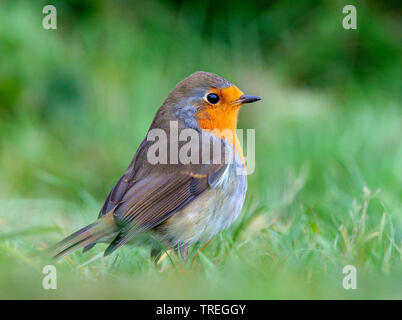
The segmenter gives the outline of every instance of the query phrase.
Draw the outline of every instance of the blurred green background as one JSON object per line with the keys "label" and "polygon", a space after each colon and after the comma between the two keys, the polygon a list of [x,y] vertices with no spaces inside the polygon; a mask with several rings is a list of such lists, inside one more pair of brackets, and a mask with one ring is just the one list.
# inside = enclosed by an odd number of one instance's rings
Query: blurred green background
{"label": "blurred green background", "polygon": [[[402,115],[401,10],[399,1],[359,1],[354,4],[357,10],[357,30],[344,30],[342,8],[351,1],[175,1],[171,0],[129,1],[23,1],[1,0],[0,8],[0,298],[251,298],[402,298]],[[190,264],[183,267],[166,259],[155,269],[144,248],[123,248],[108,258],[102,258],[102,245],[84,255],[79,252],[58,263],[58,290],[43,291],[41,269],[49,262],[37,253],[95,218],[105,196],[127,167],[137,147],[144,137],[156,111],[175,84],[198,69],[220,74],[247,93],[262,96],[264,101],[241,110],[239,128],[256,128],[256,170],[249,178],[249,190],[241,218],[231,229],[222,233]],[[349,264],[355,265],[358,272],[358,290],[344,290],[342,268]],[[42,9],[48,3],[57,7],[57,30],[44,30]]]}

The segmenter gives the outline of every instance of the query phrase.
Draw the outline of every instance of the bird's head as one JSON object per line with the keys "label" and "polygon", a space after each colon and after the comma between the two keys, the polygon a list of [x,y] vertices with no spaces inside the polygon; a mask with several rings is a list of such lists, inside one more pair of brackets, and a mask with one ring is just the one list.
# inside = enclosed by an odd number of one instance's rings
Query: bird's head
{"label": "bird's head", "polygon": [[221,131],[227,129],[234,131],[237,125],[238,112],[243,104],[259,101],[261,97],[246,95],[233,84],[222,77],[208,72],[199,71],[192,74],[180,82],[169,95],[165,101],[161,109],[166,109],[172,118],[183,120],[187,127],[198,128],[204,130],[212,130],[217,129]]}

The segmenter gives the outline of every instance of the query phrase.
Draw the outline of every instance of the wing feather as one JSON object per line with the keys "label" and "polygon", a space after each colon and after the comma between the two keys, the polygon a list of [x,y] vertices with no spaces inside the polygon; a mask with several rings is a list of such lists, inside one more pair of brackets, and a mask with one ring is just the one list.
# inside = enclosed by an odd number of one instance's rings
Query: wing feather
{"label": "wing feather", "polygon": [[[165,220],[193,200],[200,194],[209,188],[209,183],[208,179],[209,175],[196,173],[189,175],[181,173],[177,174],[172,172],[158,176],[149,176],[137,182],[127,191],[121,201],[114,209],[114,217],[115,221],[121,228],[120,232],[105,251],[105,255],[109,254],[132,239],[137,234],[151,229]],[[215,169],[221,166],[215,165]],[[195,178],[196,175],[202,178]],[[209,171],[213,168],[209,166]]]}
{"label": "wing feather", "polygon": [[[163,170],[161,165],[155,166],[148,164],[146,157],[146,152],[149,142],[144,140],[140,146],[133,160],[123,176],[118,181],[107,197],[98,217],[100,217],[112,211],[115,223],[120,227],[120,232],[105,251],[106,256],[132,239],[137,234],[151,229],[158,225],[192,201],[199,195],[213,185],[214,181],[218,181],[227,166],[223,160],[221,164],[209,163],[211,164],[167,165]],[[225,149],[221,149],[223,157]],[[93,244],[84,249],[90,249]]]}

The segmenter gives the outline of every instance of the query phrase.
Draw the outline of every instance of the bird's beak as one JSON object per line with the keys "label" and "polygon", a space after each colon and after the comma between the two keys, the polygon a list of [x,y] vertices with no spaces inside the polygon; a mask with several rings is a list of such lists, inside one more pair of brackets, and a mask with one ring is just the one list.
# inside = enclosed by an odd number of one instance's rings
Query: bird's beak
{"label": "bird's beak", "polygon": [[241,104],[242,104],[255,102],[260,100],[263,98],[256,96],[247,95],[243,95],[236,101]]}

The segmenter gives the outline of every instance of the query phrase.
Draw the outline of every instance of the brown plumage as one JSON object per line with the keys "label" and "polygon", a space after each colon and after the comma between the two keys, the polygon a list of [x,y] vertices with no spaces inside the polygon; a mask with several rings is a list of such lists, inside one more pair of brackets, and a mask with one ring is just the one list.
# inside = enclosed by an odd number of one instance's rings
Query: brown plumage
{"label": "brown plumage", "polygon": [[[222,229],[228,227],[238,215],[242,206],[247,186],[245,176],[235,174],[236,169],[244,166],[243,156],[235,134],[238,112],[242,104],[259,100],[258,97],[246,96],[232,84],[220,76],[205,72],[196,72],[179,83],[169,95],[157,112],[149,130],[162,128],[170,138],[170,120],[178,121],[178,134],[184,129],[192,129],[200,135],[206,133],[212,142],[222,145],[222,159],[224,159],[224,151],[228,149],[236,161],[232,164],[222,161],[218,164],[213,163],[205,164],[173,164],[170,158],[170,139],[167,140],[167,164],[151,164],[147,158],[147,153],[153,142],[145,138],[139,147],[130,165],[108,195],[100,211],[98,220],[92,224],[81,229],[55,245],[51,250],[54,257],[60,258],[81,247],[85,247],[84,251],[89,250],[98,242],[111,242],[104,255],[107,255],[133,239],[136,235],[151,230],[165,246],[180,249],[182,256],[186,256],[188,246],[197,241],[206,241]],[[210,103],[206,96],[212,92],[220,98],[218,103]],[[230,134],[209,133],[213,129],[229,129]],[[178,143],[179,150],[186,142],[182,141]]]}

